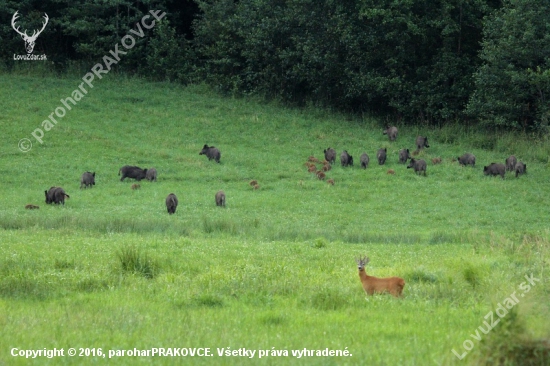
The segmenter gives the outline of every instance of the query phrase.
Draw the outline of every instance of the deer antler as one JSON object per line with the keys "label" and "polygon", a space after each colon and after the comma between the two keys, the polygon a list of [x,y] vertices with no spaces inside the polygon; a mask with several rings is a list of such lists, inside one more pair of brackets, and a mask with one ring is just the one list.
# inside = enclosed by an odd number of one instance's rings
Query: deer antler
{"label": "deer antler", "polygon": [[13,16],[12,19],[11,24],[13,29],[19,34],[23,37],[27,37],[29,36],[25,33],[27,32],[23,33],[22,34],[19,30],[19,27],[16,28],[15,23],[18,17],[18,11],[16,11]]}

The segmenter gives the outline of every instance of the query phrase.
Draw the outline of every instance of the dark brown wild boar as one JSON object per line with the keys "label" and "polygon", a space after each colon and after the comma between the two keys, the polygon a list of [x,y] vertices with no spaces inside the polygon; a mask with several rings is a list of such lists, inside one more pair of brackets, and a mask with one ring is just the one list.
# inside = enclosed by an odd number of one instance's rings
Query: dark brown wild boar
{"label": "dark brown wild boar", "polygon": [[336,156],[336,151],[332,148],[328,147],[330,148],[324,150],[324,152],[325,160],[326,160],[331,164],[333,164],[335,162]]}
{"label": "dark brown wild boar", "polygon": [[86,188],[89,186],[91,187],[91,186],[95,185],[95,172],[91,173],[92,172],[86,172],[82,174],[81,179],[81,184],[80,188],[82,189],[83,187]]}
{"label": "dark brown wild boar", "polygon": [[409,149],[401,149],[399,152],[399,163],[404,164],[408,161],[407,160],[411,158],[410,152]]}
{"label": "dark brown wild boar", "polygon": [[387,149],[385,148],[383,149],[379,149],[377,152],[377,158],[379,165],[384,165],[385,161],[386,161],[387,153]]}
{"label": "dark brown wild boar", "polygon": [[350,155],[348,153],[345,149],[341,154],[340,159],[341,157],[341,164],[343,167],[352,166],[353,166],[353,157]]}
{"label": "dark brown wild boar", "polygon": [[394,126],[386,126],[386,128],[383,132],[384,135],[388,135],[389,140],[391,141],[395,141],[398,135],[398,129]]}
{"label": "dark brown wild boar", "polygon": [[127,165],[120,168],[118,175],[122,175],[120,181],[122,181],[126,178],[130,178],[134,179],[138,181],[145,179],[147,173],[147,169],[142,169],[136,166],[131,166]]}
{"label": "dark brown wild boar", "polygon": [[216,205],[219,206],[225,207],[226,196],[223,190],[221,190],[217,192],[215,196]]}
{"label": "dark brown wild boar", "polygon": [[205,155],[208,157],[208,161],[213,159],[218,163],[220,162],[221,154],[219,149],[214,146],[210,146],[210,147],[206,144],[205,144],[199,154],[200,155]]}
{"label": "dark brown wild boar", "polygon": [[172,193],[170,193],[167,197],[165,202],[166,204],[167,210],[169,214],[174,214],[178,205],[178,200],[176,195]]}
{"label": "dark brown wild boar", "polygon": [[512,155],[508,157],[505,162],[506,167],[506,171],[515,171],[515,167],[517,163],[517,158],[513,155]]}
{"label": "dark brown wild boar", "polygon": [[493,176],[500,175],[503,180],[505,177],[505,164],[492,163],[488,166],[484,166],[484,174]]}
{"label": "dark brown wild boar", "polygon": [[457,159],[460,165],[464,166],[468,165],[475,166],[475,163],[476,159],[474,155],[470,153],[466,153],[459,157]]}
{"label": "dark brown wild boar", "polygon": [[417,160],[413,158],[412,158],[407,168],[413,168],[415,173],[418,174],[422,174],[422,172],[425,177],[426,175],[426,169],[427,165],[425,161],[422,159]]}
{"label": "dark brown wild boar", "polygon": [[154,168],[147,169],[147,170],[145,178],[146,179],[150,181],[157,181],[157,171],[155,168]]}
{"label": "dark brown wild boar", "polygon": [[361,166],[364,170],[365,169],[368,167],[370,160],[369,156],[365,153],[364,153],[360,156],[360,160]]}
{"label": "dark brown wild boar", "polygon": [[428,139],[427,137],[419,136],[416,139],[417,152],[418,152],[425,147],[427,148],[431,147],[428,144]]}
{"label": "dark brown wild boar", "polygon": [[45,193],[46,201],[45,199],[46,204],[60,204],[60,203],[64,205],[65,198],[69,198],[71,197],[67,194],[65,192],[62,187],[52,187],[47,191],[45,191]]}
{"label": "dark brown wild boar", "polygon": [[525,174],[526,172],[526,164],[520,161],[521,162],[517,162],[515,165],[516,178],[520,175]]}

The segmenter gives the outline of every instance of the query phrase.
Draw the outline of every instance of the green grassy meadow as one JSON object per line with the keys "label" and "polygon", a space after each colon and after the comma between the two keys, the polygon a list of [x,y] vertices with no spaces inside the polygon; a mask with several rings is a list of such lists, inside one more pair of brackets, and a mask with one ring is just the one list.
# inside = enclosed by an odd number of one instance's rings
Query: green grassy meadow
{"label": "green grassy meadow", "polygon": [[[147,82],[110,74],[94,82],[94,87],[43,136],[41,144],[31,135],[82,81],[78,78],[29,75],[23,73],[0,76],[1,125],[0,154],[0,365],[47,364],[240,364],[399,365],[497,364],[500,356],[510,364],[521,364],[510,355],[527,352],[531,343],[543,348],[542,357],[525,359],[537,365],[547,364],[549,353],[539,341],[550,340],[550,286],[547,278],[550,261],[550,146],[547,139],[507,133],[492,136],[454,125],[440,128],[399,126],[399,137],[394,143],[381,133],[385,121],[374,118],[358,119],[315,108],[291,109],[260,101],[219,96],[206,87]],[[211,357],[105,357],[24,358],[11,356],[12,349],[72,348],[114,350],[165,348],[210,348]],[[359,281],[355,257],[366,254],[371,258],[366,272],[377,277],[400,276],[407,282],[401,300],[387,295],[366,296]],[[325,175],[336,182],[333,186],[317,179],[304,164],[311,155],[321,159],[327,146],[350,152],[356,165],[345,169],[336,163]],[[525,296],[480,342],[471,337],[490,311],[515,291]],[[428,136],[430,147],[418,155],[429,163],[426,178],[397,163],[399,148],[413,149],[416,135]],[[483,165],[504,161],[511,153],[527,164],[527,174],[516,179],[510,172],[505,178],[483,176]],[[120,181],[117,172],[124,164],[158,169],[158,182],[141,181],[139,190],[131,190],[132,180]],[[44,189],[61,185],[70,196],[64,206],[44,204]],[[292,350],[328,350],[348,350],[350,357],[292,356]],[[205,143],[221,149],[220,165],[198,154]],[[467,151],[476,155],[476,167],[460,167],[454,159]],[[180,199],[176,215],[167,215],[164,199],[171,192]],[[256,349],[256,357],[218,356],[221,350]],[[96,172],[96,186],[80,190],[80,175],[86,171]],[[518,290],[526,274],[541,280],[527,292]],[[222,188],[227,196],[227,208],[215,207],[214,194]],[[376,150],[387,147],[389,158],[383,167],[376,163]],[[460,361],[451,350],[463,353],[466,339],[473,340],[473,349]],[[372,160],[367,170],[360,169],[359,156],[366,151]],[[17,142],[26,137],[34,144],[29,152],[21,152]],[[255,191],[248,183],[254,178],[261,187]],[[25,210],[25,204],[39,205],[39,210]],[[432,166],[433,157],[442,157],[443,163]],[[267,350],[269,355],[259,358],[259,350]],[[290,355],[271,355],[285,349]]]}

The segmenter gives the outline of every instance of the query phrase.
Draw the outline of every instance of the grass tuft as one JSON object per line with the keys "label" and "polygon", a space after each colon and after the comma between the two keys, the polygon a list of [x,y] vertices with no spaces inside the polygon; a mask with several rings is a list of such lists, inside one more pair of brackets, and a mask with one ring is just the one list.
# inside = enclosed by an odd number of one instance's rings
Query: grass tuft
{"label": "grass tuft", "polygon": [[129,246],[121,249],[117,252],[117,257],[120,263],[121,269],[124,273],[138,274],[149,279],[153,279],[159,273],[160,269],[158,263],[147,255],[141,252],[140,250],[133,246]]}

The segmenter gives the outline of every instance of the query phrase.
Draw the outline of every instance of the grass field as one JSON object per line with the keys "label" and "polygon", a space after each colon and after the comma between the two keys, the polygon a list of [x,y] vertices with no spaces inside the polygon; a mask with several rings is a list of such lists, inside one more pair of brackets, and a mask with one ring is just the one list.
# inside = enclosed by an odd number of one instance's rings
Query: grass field
{"label": "grass field", "polygon": [[[172,84],[152,83],[110,75],[99,81],[46,132],[42,124],[82,82],[79,78],[3,73],[0,83],[2,139],[0,153],[0,328],[0,364],[103,364],[102,356],[67,357],[68,348],[101,348],[102,352],[153,348],[210,348],[211,357],[183,357],[192,364],[270,364],[375,365],[486,364],[505,356],[509,364],[547,364],[549,359],[549,295],[550,146],[545,138],[509,134],[487,135],[457,126],[438,128],[400,126],[399,138],[391,144],[382,133],[383,122],[372,118],[360,120],[313,108],[297,110],[251,100],[219,97],[204,86],[180,87]],[[366,272],[377,277],[400,276],[407,282],[402,300],[385,295],[366,297],[358,277],[354,258],[366,254],[371,258]],[[326,177],[335,180],[334,187],[318,179],[303,166],[311,154],[321,159],[327,146],[351,152],[356,165],[347,169],[335,164]],[[418,155],[428,161],[427,177],[418,176],[397,161],[399,148],[412,148],[417,134],[428,136],[430,147]],[[483,176],[483,165],[503,161],[512,153],[528,165],[527,174],[516,179],[510,172],[505,178]],[[158,182],[140,181],[140,190],[131,190],[132,179],[120,182],[117,172],[124,164],[158,169]],[[488,334],[481,333],[481,342],[470,335],[516,290],[519,301]],[[65,357],[28,359],[12,356],[13,350],[64,348]],[[44,205],[44,190],[59,185],[71,196],[64,206]],[[124,356],[110,359],[117,364],[182,362],[173,358]],[[292,350],[328,350],[347,350],[350,356],[293,356]],[[205,143],[221,149],[220,165],[198,154]],[[468,151],[477,156],[477,166],[464,168],[452,160]],[[167,215],[163,199],[173,191],[180,201],[175,215]],[[96,171],[96,187],[79,190],[82,172]],[[256,350],[254,358],[218,355],[219,350]],[[214,194],[222,188],[227,196],[227,208],[215,207]],[[375,162],[378,148],[388,148],[388,160],[383,167]],[[367,170],[359,168],[359,157],[364,150],[372,160]],[[21,153],[17,142],[27,137],[33,148]],[[526,274],[539,279],[525,292]],[[248,183],[255,178],[261,187],[255,191]],[[538,347],[542,352],[538,359],[528,354]],[[40,205],[39,210],[24,210],[26,204]],[[442,157],[442,164],[432,166],[432,157]],[[32,136],[42,129],[42,144]],[[471,352],[464,349],[465,340],[472,340]]]}

